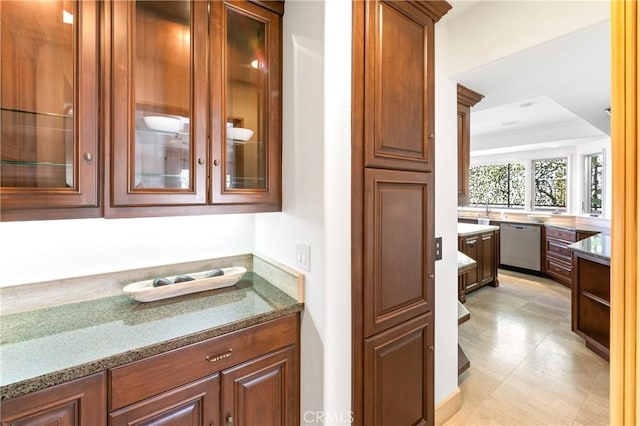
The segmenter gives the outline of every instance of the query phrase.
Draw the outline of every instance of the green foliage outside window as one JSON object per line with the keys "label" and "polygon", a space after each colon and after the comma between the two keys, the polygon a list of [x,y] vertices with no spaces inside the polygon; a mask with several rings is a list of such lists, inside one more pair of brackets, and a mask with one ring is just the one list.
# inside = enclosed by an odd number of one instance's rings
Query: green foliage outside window
{"label": "green foliage outside window", "polygon": [[585,204],[583,211],[590,214],[602,214],[602,200],[603,178],[603,155],[599,153],[585,156],[585,179],[586,177],[585,188],[586,192],[584,198],[586,206]]}
{"label": "green foliage outside window", "polygon": [[534,176],[534,208],[551,208],[566,209],[567,181],[567,158],[556,158],[554,159],[537,160],[533,162]]}
{"label": "green foliage outside window", "polygon": [[525,168],[524,164],[514,163],[512,164],[483,165],[470,168],[470,194],[469,201],[471,205],[488,205],[496,207],[511,208],[523,208],[525,197]]}

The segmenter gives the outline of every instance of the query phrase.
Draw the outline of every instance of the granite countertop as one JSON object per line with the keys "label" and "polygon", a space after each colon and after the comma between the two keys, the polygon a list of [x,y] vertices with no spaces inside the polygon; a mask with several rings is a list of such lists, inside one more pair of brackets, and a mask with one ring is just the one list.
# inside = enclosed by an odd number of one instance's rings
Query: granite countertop
{"label": "granite countertop", "polygon": [[472,270],[477,267],[477,262],[473,259],[462,252],[458,251],[457,258],[457,263],[458,275],[465,273]]}
{"label": "granite countertop", "polygon": [[569,248],[577,252],[581,252],[596,257],[605,261],[610,262],[611,254],[611,238],[609,235],[601,234],[597,234],[567,246]]}
{"label": "granite countertop", "polygon": [[599,232],[597,233],[603,232],[603,227],[593,226],[587,224],[569,225],[565,224],[545,223],[546,227],[551,227],[564,229],[578,231],[578,232],[582,231],[591,232]]}
{"label": "granite countertop", "polygon": [[[577,231],[598,232],[607,231],[601,226],[597,226],[584,223],[575,224],[557,223],[564,218],[560,215],[556,217],[552,215],[550,219],[544,222],[540,222],[528,219],[520,218],[490,218],[490,222],[495,224],[508,223],[514,224],[533,225],[551,227]],[[476,224],[478,217],[466,216],[459,216],[459,219],[464,220],[473,220]]]}
{"label": "granite countertop", "polygon": [[457,230],[458,236],[467,236],[492,231],[499,230],[499,227],[494,225],[484,225],[464,223],[457,223]]}
{"label": "granite countertop", "polygon": [[[544,226],[546,224],[528,219],[516,219],[490,218],[490,222],[497,223],[497,224],[506,223],[532,225]],[[466,220],[473,220],[476,224],[478,217],[459,216],[459,219]]]}
{"label": "granite countertop", "polygon": [[170,350],[301,311],[304,306],[254,272],[248,272],[235,286],[148,303],[140,303],[123,294],[104,298],[2,316],[2,333],[0,337],[0,398],[4,400],[107,369],[112,368]]}

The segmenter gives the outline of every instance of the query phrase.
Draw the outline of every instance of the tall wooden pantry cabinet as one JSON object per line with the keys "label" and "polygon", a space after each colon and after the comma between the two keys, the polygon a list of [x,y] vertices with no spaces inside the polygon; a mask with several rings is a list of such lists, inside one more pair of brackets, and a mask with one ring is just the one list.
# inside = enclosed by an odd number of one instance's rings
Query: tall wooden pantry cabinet
{"label": "tall wooden pantry cabinet", "polygon": [[353,52],[353,116],[352,205],[353,403],[355,425],[401,425],[434,424],[434,273],[434,24],[452,7],[444,1],[395,1],[370,0],[354,3]]}

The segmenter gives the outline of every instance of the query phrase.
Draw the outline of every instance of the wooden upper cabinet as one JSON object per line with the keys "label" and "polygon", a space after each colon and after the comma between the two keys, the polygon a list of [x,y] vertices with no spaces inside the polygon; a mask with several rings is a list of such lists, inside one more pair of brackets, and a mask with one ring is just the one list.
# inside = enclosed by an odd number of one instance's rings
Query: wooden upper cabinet
{"label": "wooden upper cabinet", "polygon": [[365,167],[423,171],[431,171],[433,166],[434,128],[434,19],[413,3],[394,1],[371,1],[366,3],[365,61],[364,72],[364,112],[366,125],[364,131]]}
{"label": "wooden upper cabinet", "polygon": [[211,205],[232,204],[244,206],[242,211],[278,210],[280,206],[281,174],[281,16],[272,10],[282,9],[253,4],[247,1],[209,2],[181,0],[154,2],[149,1],[111,2],[111,26],[112,31],[111,94],[109,149],[110,196],[107,205],[107,216],[136,215],[130,207],[145,207],[145,214],[172,214],[215,213],[222,210]]}
{"label": "wooden upper cabinet", "polygon": [[469,204],[469,180],[470,158],[470,112],[471,107],[477,104],[484,96],[459,84],[457,86],[457,126],[458,148],[458,206],[464,206]]}
{"label": "wooden upper cabinet", "polygon": [[93,1],[76,2],[65,0],[44,2],[20,1],[3,2],[0,12],[1,25],[0,66],[1,85],[0,96],[0,215],[5,220],[63,217],[83,217],[99,215],[98,202],[98,172],[101,158],[98,143],[98,43],[99,27],[97,4]]}
{"label": "wooden upper cabinet", "polygon": [[364,334],[367,337],[433,309],[433,289],[435,264],[432,243],[434,239],[433,220],[433,176],[427,173],[409,172],[391,170],[367,169],[365,173],[364,263]]}
{"label": "wooden upper cabinet", "polygon": [[208,18],[207,3],[184,0],[155,2],[147,1],[112,1],[112,71],[110,159],[110,181],[111,206],[206,204],[207,154],[207,52]]}
{"label": "wooden upper cabinet", "polygon": [[214,204],[225,203],[261,203],[280,204],[281,164],[281,20],[279,15],[267,9],[245,1],[211,2],[212,52],[222,52],[211,56],[212,107],[211,116],[213,165],[211,195]]}

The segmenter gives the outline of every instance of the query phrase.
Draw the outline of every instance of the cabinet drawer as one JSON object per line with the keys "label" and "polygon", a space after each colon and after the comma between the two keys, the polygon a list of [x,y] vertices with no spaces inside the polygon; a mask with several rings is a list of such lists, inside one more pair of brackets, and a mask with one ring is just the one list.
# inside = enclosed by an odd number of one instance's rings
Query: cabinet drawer
{"label": "cabinet drawer", "polygon": [[565,282],[570,282],[572,277],[572,266],[569,264],[557,259],[548,256],[546,262],[546,269],[547,273],[551,275],[560,279]]}
{"label": "cabinet drawer", "polygon": [[557,228],[550,227],[546,227],[546,236],[569,242],[575,242],[575,231],[573,230]]}
{"label": "cabinet drawer", "polygon": [[298,318],[297,314],[251,327],[157,355],[116,368],[109,371],[109,410],[114,410],[190,382],[261,355],[297,342],[298,328]]}
{"label": "cabinet drawer", "polygon": [[565,242],[549,238],[547,238],[546,243],[546,248],[547,254],[550,254],[560,256],[568,262],[570,262],[572,254],[570,249],[567,248],[567,243]]}

